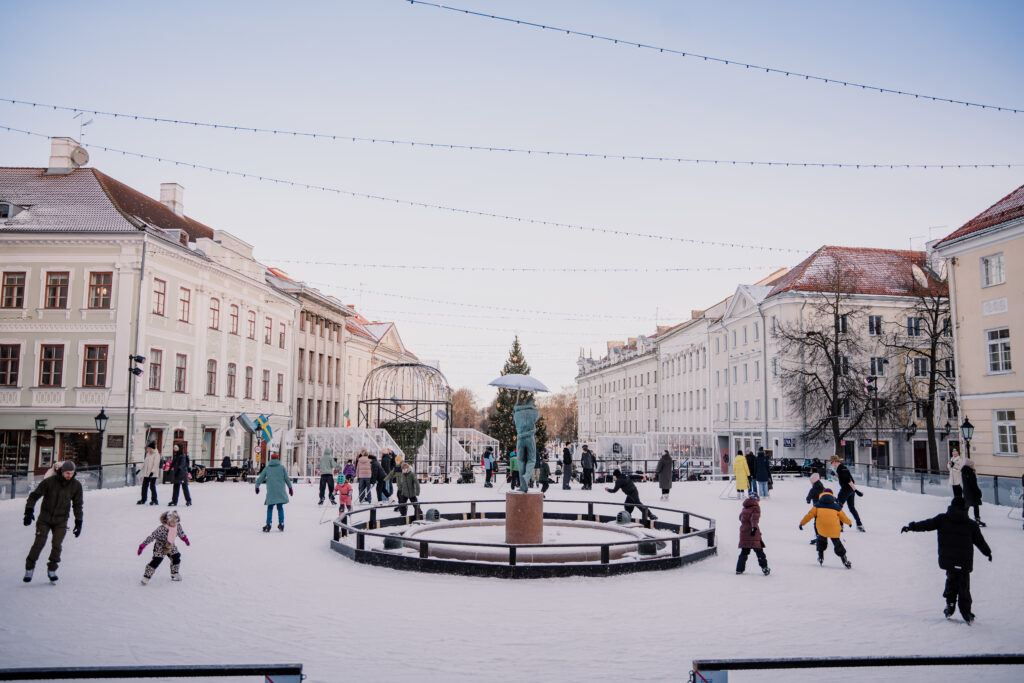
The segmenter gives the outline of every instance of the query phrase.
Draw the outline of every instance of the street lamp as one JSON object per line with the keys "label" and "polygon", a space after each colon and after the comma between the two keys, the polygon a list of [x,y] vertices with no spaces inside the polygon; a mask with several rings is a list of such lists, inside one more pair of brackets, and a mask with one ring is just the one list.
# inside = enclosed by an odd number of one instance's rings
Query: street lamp
{"label": "street lamp", "polygon": [[970,459],[970,442],[973,436],[974,426],[969,420],[966,415],[960,429],[965,445],[965,459]]}
{"label": "street lamp", "polygon": [[916,423],[910,422],[905,429],[906,434],[907,438],[907,441],[910,441],[916,433],[917,429]]}
{"label": "street lamp", "polygon": [[100,413],[94,417],[95,427],[99,434],[99,462],[101,469],[102,467],[103,435],[107,427],[108,417],[105,413],[105,409],[101,407]]}
{"label": "street lamp", "polygon": [[131,409],[134,385],[134,379],[143,374],[144,370],[137,365],[144,364],[146,360],[144,356],[129,353],[128,384],[126,418],[125,459],[125,484],[129,486],[129,461],[133,434],[131,414]]}
{"label": "street lamp", "polygon": [[940,433],[940,439],[944,440],[952,431],[952,427],[948,419],[945,425]]}

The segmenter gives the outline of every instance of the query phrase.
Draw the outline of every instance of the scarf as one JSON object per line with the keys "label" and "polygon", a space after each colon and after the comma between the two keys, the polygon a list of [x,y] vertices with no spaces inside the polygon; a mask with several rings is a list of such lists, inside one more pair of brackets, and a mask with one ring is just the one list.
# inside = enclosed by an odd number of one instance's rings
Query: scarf
{"label": "scarf", "polygon": [[178,528],[176,523],[171,523],[163,526],[167,531],[166,547],[168,551],[173,548],[177,537]]}

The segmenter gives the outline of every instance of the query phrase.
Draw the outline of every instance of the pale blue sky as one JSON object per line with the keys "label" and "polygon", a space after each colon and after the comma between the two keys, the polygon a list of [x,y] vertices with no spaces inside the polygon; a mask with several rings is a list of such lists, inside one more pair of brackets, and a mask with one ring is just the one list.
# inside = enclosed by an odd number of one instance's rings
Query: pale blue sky
{"label": "pale blue sky", "polygon": [[[994,112],[826,85],[542,31],[391,0],[320,2],[118,3],[0,2],[6,32],[0,40],[0,97],[147,115],[372,137],[545,149],[732,159],[918,163],[1024,163],[1024,114]],[[554,388],[571,383],[579,346],[603,353],[604,341],[652,331],[656,322],[674,323],[802,255],[716,248],[579,233],[288,188],[91,150],[92,165],[154,197],[162,181],[184,184],[186,214],[255,244],[257,256],[354,303],[370,318],[396,321],[407,345],[424,359],[437,359],[454,387],[469,386],[487,400],[486,382],[498,373],[516,330],[536,375]],[[904,248],[947,233],[1022,184],[1024,168],[984,170],[878,170],[708,167],[666,163],[558,158],[284,138],[91,117],[84,141],[240,171],[424,202],[600,227],[812,250],[823,244]],[[1024,4],[1017,2],[564,2],[463,0],[456,6],[651,44],[859,82],[1024,109]],[[282,263],[276,259],[312,259],[351,263],[597,267],[758,266],[754,270],[705,273],[543,274],[409,272]],[[73,115],[0,103],[0,125],[77,137]],[[42,167],[48,155],[47,141],[0,131],[0,164]],[[573,320],[384,297],[361,289],[456,302],[609,317]]]}

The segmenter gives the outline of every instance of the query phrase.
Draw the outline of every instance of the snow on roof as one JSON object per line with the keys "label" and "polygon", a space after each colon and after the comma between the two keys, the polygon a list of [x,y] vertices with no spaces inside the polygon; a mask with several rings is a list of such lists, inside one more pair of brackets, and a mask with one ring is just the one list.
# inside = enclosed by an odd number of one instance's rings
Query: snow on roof
{"label": "snow on roof", "polygon": [[1024,185],[1010,193],[952,233],[936,243],[935,247],[955,241],[994,226],[1016,219],[1024,217]]}

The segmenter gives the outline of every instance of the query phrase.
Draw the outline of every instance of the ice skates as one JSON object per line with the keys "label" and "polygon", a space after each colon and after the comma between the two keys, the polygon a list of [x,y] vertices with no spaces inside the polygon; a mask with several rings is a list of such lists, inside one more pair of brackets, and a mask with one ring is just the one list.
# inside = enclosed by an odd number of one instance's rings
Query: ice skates
{"label": "ice skates", "polygon": [[34,569],[27,569],[22,580],[26,583],[31,582],[33,577]]}

